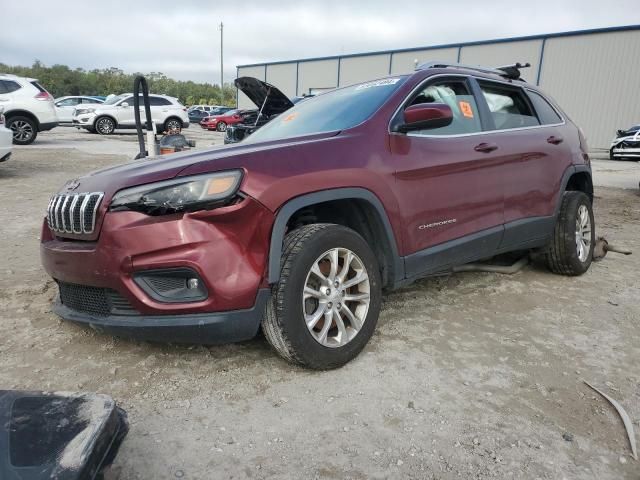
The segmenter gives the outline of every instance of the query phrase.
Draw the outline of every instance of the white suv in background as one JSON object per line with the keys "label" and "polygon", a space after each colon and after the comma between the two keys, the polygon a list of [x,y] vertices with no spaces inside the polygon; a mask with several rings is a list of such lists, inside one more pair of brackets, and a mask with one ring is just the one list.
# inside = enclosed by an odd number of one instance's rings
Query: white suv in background
{"label": "white suv in background", "polygon": [[26,145],[32,143],[36,138],[38,132],[47,131],[57,126],[58,122],[52,96],[35,79],[6,74],[0,74],[0,109],[4,110],[7,126],[13,133],[13,144]]}
{"label": "white suv in background", "polygon": [[[133,94],[129,93],[108,98],[103,104],[78,105],[73,113],[73,126],[106,135],[113,133],[116,128],[135,128],[135,118],[133,102]],[[151,115],[158,131],[162,132],[171,128],[186,128],[190,125],[187,110],[176,98],[163,95],[157,95],[149,94]],[[140,97],[140,106],[141,120],[145,123],[145,116],[142,97]]]}

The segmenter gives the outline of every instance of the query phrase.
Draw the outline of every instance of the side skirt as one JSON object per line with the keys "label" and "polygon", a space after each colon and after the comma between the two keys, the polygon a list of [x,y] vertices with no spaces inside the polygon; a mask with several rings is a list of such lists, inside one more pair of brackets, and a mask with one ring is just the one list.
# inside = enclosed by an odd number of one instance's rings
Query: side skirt
{"label": "side skirt", "polygon": [[542,247],[549,242],[555,225],[555,215],[546,217],[535,217],[519,220],[503,225],[491,228],[428,248],[409,255],[403,258],[405,266],[405,279],[396,286],[402,286],[424,276],[447,271],[456,266],[488,258],[499,254],[517,250],[524,250]]}

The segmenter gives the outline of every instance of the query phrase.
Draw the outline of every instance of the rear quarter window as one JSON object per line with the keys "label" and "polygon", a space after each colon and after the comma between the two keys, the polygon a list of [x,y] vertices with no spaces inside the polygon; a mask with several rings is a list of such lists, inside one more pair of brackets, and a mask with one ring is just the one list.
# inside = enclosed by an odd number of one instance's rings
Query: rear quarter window
{"label": "rear quarter window", "polygon": [[528,90],[527,93],[535,110],[539,120],[542,125],[548,125],[562,123],[562,119],[555,109],[551,105],[542,95],[532,90]]}

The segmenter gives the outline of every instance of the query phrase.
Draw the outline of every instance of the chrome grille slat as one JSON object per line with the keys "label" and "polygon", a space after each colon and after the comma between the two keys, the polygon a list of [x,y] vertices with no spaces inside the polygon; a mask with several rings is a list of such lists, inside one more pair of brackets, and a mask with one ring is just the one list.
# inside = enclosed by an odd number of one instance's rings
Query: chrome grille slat
{"label": "chrome grille slat", "polygon": [[104,195],[101,191],[88,193],[59,194],[52,197],[49,202],[47,209],[47,222],[51,230],[58,233],[91,234],[94,232],[96,223],[98,210]]}

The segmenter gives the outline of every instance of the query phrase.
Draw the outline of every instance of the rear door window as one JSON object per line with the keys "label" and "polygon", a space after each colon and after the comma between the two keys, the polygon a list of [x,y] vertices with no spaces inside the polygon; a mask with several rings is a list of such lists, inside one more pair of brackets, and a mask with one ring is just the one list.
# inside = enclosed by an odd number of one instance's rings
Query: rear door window
{"label": "rear door window", "polygon": [[528,89],[527,93],[536,112],[539,120],[542,125],[549,125],[562,123],[562,119],[555,109],[551,105],[543,96],[536,92]]}
{"label": "rear door window", "polygon": [[540,124],[529,102],[521,88],[484,81],[478,81],[489,110],[496,130],[502,130],[536,126]]}
{"label": "rear door window", "polygon": [[413,131],[410,135],[426,135],[430,136],[435,135],[439,136],[444,135],[459,135],[480,132],[482,129],[477,106],[474,98],[464,80],[447,80],[431,83],[418,93],[411,101],[409,105],[436,103],[443,103],[449,106],[453,113],[453,121],[448,126],[430,129]]}

